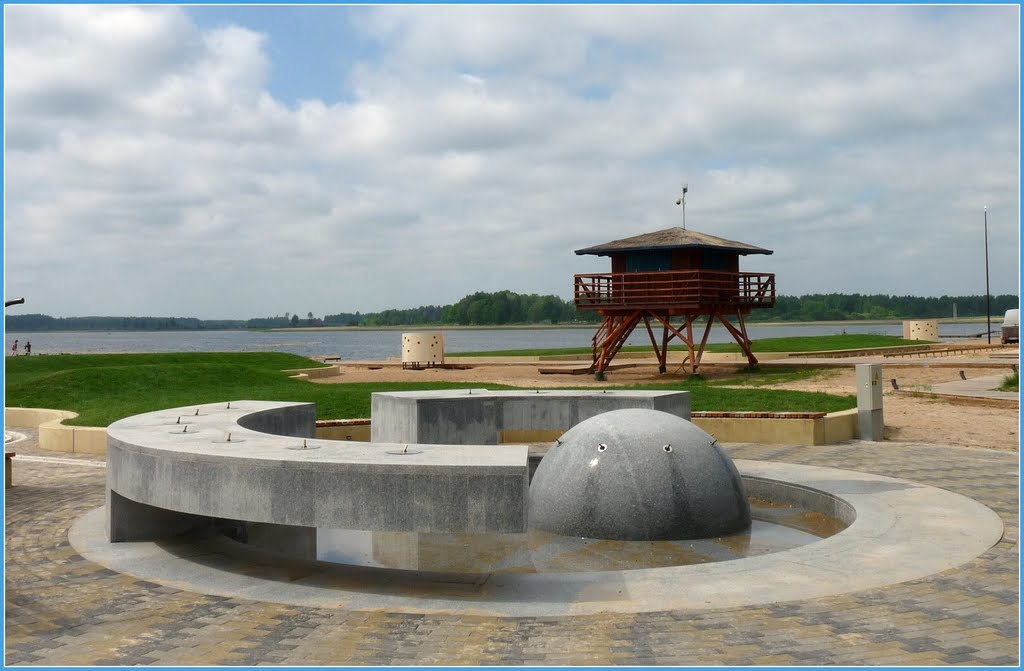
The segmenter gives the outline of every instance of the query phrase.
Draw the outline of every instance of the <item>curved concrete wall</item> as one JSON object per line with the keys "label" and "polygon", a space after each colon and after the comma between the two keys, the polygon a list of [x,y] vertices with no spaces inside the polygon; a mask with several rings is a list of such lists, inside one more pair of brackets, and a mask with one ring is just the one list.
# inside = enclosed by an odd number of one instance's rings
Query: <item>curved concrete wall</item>
{"label": "curved concrete wall", "polygon": [[[151,539],[219,518],[295,526],[401,531],[476,532],[517,532],[525,530],[528,477],[527,446],[481,446],[417,445],[403,453],[407,445],[329,441],[291,436],[314,435],[315,417],[313,404],[245,401],[211,406],[190,407],[153,412],[122,419],[107,427],[108,532],[112,541]],[[269,428],[293,435],[269,435],[250,427]]]}
{"label": "curved concrete wall", "polygon": [[42,450],[103,455],[106,451],[106,429],[101,427],[67,426],[63,425],[64,420],[78,417],[77,413],[65,410],[11,407],[5,409],[5,426],[18,427],[38,428],[38,445]]}
{"label": "curved concrete wall", "polygon": [[237,425],[255,432],[281,436],[312,438],[316,438],[316,410],[314,404],[303,404],[271,408],[257,412],[241,415],[237,419]]}

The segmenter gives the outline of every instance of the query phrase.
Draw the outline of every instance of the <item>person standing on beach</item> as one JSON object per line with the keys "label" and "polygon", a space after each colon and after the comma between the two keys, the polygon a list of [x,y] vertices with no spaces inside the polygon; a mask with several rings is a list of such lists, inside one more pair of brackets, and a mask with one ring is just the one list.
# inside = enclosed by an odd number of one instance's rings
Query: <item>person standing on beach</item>
{"label": "person standing on beach", "polygon": [[12,347],[12,355],[17,356],[18,350],[18,340],[16,339],[13,344]]}
{"label": "person standing on beach", "polygon": [[25,345],[25,355],[31,355],[31,342],[27,341]]}

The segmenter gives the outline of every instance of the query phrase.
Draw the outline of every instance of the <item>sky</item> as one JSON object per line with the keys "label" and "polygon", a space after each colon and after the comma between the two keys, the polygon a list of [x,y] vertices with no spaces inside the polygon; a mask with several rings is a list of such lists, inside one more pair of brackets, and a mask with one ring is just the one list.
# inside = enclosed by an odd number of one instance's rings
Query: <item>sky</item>
{"label": "sky", "polygon": [[4,6],[4,298],[26,298],[7,314],[171,316],[238,319],[298,313],[303,316],[448,304],[478,290],[571,296],[574,273],[610,272],[608,257],[576,256],[573,250],[682,224],[681,187],[687,183],[686,228],[775,250],[773,255],[743,257],[741,271],[775,273],[778,294],[847,293],[938,296],[985,294],[985,206],[991,293],[1018,293],[1020,221],[1020,19],[1018,6],[173,6]]}

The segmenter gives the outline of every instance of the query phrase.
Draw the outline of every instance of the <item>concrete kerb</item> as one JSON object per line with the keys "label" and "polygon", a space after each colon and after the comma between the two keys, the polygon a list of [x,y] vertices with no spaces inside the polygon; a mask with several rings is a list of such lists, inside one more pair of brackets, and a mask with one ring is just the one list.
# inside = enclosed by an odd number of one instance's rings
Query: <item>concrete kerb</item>
{"label": "concrete kerb", "polygon": [[119,572],[194,592],[296,605],[414,613],[452,613],[465,615],[550,616],[613,612],[630,613],[680,609],[699,610],[749,606],[824,597],[880,587],[925,577],[971,561],[1001,540],[1003,524],[992,510],[959,494],[899,479],[829,468],[743,460],[735,460],[748,488],[758,494],[794,500],[853,522],[847,529],[829,538],[801,547],[764,556],[703,565],[603,572],[485,575],[435,574],[301,562],[252,551],[228,540],[208,540],[186,547],[176,543],[109,543],[104,535],[102,508],[85,515],[70,529],[71,545],[85,558]]}
{"label": "concrete kerb", "polygon": [[38,444],[41,449],[60,452],[102,455],[106,453],[106,429],[101,427],[67,426],[62,423],[66,420],[78,417],[77,413],[71,411],[52,409],[5,407],[5,426],[38,428]]}

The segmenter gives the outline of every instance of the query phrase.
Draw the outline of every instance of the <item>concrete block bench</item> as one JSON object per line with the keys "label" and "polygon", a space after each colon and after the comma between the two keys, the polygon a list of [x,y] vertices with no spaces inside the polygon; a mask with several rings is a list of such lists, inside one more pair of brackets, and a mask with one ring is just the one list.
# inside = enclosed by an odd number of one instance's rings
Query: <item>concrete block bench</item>
{"label": "concrete block bench", "polygon": [[158,539],[211,523],[213,518],[298,527],[427,532],[487,532],[510,533],[525,531],[528,488],[528,449],[525,445],[511,446],[369,443],[315,439],[315,408],[313,404],[254,401],[235,401],[156,411],[119,420],[107,428],[107,530],[111,542]]}

